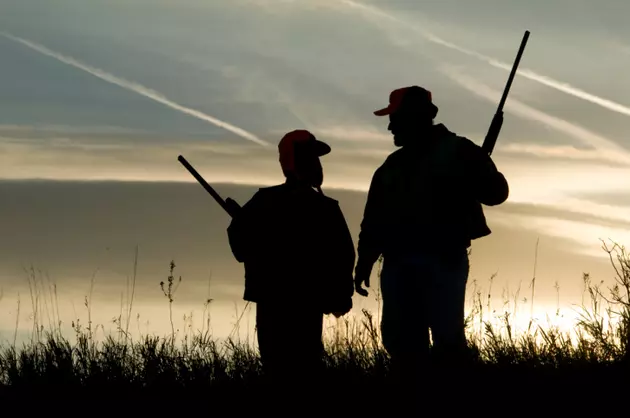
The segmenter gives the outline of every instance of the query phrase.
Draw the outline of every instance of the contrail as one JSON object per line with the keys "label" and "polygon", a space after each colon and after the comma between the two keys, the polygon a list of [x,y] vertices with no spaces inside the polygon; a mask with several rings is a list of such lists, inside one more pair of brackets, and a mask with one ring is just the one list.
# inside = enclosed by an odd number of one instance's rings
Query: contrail
{"label": "contrail", "polygon": [[[359,9],[364,12],[376,16],[390,20],[398,24],[402,24],[414,31],[420,34],[426,39],[434,43],[470,56],[474,57],[483,61],[494,67],[508,71],[511,71],[512,65],[474,51],[449,42],[435,35],[430,32],[419,29],[414,25],[404,21],[376,7],[358,3],[352,0],[342,0],[342,2],[348,6]],[[518,69],[516,73],[523,77],[547,86],[577,98],[585,100],[615,112],[630,116],[630,107],[618,103],[592,94],[575,87],[567,83],[561,82],[527,69]]]}
{"label": "contrail", "polygon": [[64,63],[84,71],[92,75],[105,81],[131,91],[183,113],[207,122],[231,132],[243,138],[267,147],[270,144],[251,133],[229,123],[218,119],[202,112],[179,104],[167,98],[162,94],[156,91],[134,82],[118,77],[100,69],[90,66],[75,59],[53,51],[44,46],[28,40],[6,33],[0,32],[0,34],[7,38],[24,45],[42,54],[46,55]]}
{"label": "contrail", "polygon": [[[510,99],[505,105],[507,109],[522,117],[542,123],[554,129],[569,135],[578,139],[585,144],[610,152],[614,152],[618,154],[618,161],[622,161],[626,163],[630,163],[630,157],[625,149],[610,140],[571,122],[553,116],[526,105],[514,99]],[[479,96],[492,102],[496,102],[500,96],[500,92],[494,90],[472,78],[464,75],[449,67],[444,66],[442,72],[462,87]]]}

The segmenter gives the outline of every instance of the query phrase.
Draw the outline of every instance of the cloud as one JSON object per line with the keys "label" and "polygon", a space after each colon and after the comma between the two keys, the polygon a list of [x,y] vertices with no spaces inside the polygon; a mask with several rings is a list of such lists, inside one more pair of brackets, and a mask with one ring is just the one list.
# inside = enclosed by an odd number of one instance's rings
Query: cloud
{"label": "cloud", "polygon": [[44,132],[49,133],[53,132],[67,134],[78,134],[82,135],[89,134],[136,134],[134,133],[150,134],[150,131],[114,126],[84,126],[62,125],[22,125],[0,124],[0,134],[9,134],[17,132],[21,132],[29,134]]}
{"label": "cloud", "polygon": [[[123,136],[81,137],[42,132],[40,138],[9,137],[0,133],[0,151],[5,157],[0,168],[0,179],[15,180],[42,179],[72,181],[91,181],[196,182],[177,160],[178,155],[183,155],[209,183],[230,183],[248,185],[273,185],[285,181],[279,166],[276,148],[239,144],[225,140],[202,142],[175,137],[166,142],[138,142]],[[391,151],[358,145],[346,146],[336,141],[333,145],[333,152],[322,159],[325,172],[324,189],[337,188],[353,190],[367,190],[373,172]]]}
{"label": "cloud", "polygon": [[[508,72],[512,70],[512,65],[464,47],[457,45],[438,36],[427,30],[419,29],[416,25],[396,17],[377,7],[360,3],[352,0],[342,0],[341,3],[360,11],[366,14],[386,19],[397,24],[402,24],[423,36],[427,40],[434,43],[459,52],[468,56],[474,57],[496,68],[504,70]],[[523,69],[519,67],[517,74],[523,77],[569,95],[589,102],[612,111],[628,116],[630,116],[630,107],[624,105],[602,97],[589,93],[567,83],[556,80],[528,69]]]}
{"label": "cloud", "polygon": [[499,151],[503,153],[520,154],[527,154],[538,157],[544,158],[563,159],[567,159],[583,161],[602,161],[621,164],[628,165],[628,159],[624,156],[615,151],[610,150],[588,149],[581,149],[574,146],[549,146],[532,143],[512,143],[510,144],[501,145]]}
{"label": "cloud", "polygon": [[180,112],[210,123],[216,126],[227,130],[243,138],[264,146],[269,146],[267,142],[259,138],[253,134],[241,128],[194,109],[184,106],[173,101],[156,91],[134,82],[118,77],[100,69],[92,67],[75,59],[51,50],[40,44],[6,33],[0,33],[1,35],[9,39],[22,44],[42,54],[53,58],[68,65],[72,66],[110,83],[136,93]]}
{"label": "cloud", "polygon": [[[392,143],[392,137],[390,133],[384,129],[380,130],[364,126],[346,125],[326,125],[319,123],[309,124],[308,128],[312,133],[318,137],[325,137],[332,140],[338,140],[343,142],[360,143],[370,143],[370,145],[381,145],[390,147]],[[287,132],[284,130],[276,130],[271,133],[280,137]]]}
{"label": "cloud", "polygon": [[537,231],[551,237],[555,237],[564,239],[575,242],[577,244],[572,250],[578,255],[582,255],[599,258],[606,258],[607,254],[602,251],[599,244],[600,240],[617,242],[622,244],[626,242],[630,241],[630,234],[627,228],[616,227],[599,223],[593,223],[580,221],[572,219],[567,219],[544,217],[536,215],[516,215],[511,217],[509,222],[513,223],[516,222],[522,229]]}
{"label": "cloud", "polygon": [[320,128],[314,127],[313,129],[317,131],[320,135],[324,135],[336,139],[347,141],[372,142],[390,145],[392,138],[391,134],[373,129],[369,129],[360,127],[348,126],[335,126],[331,127],[324,127]]}
{"label": "cloud", "polygon": [[[508,99],[505,106],[505,109],[525,118],[542,123],[551,128],[575,138],[587,145],[598,148],[603,148],[609,151],[617,152],[621,161],[630,163],[630,154],[623,148],[611,140],[586,129],[580,126],[560,118],[558,118],[524,104],[514,99]],[[465,75],[457,71],[451,66],[444,65],[442,68],[445,75],[467,90],[491,102],[498,102],[501,93],[487,86],[471,77]]]}
{"label": "cloud", "polygon": [[502,205],[495,210],[507,214],[512,214],[522,216],[534,216],[549,219],[561,219],[576,222],[584,223],[623,230],[630,230],[630,220],[623,217],[609,217],[598,212],[578,212],[573,210],[569,210],[553,205],[526,203],[520,203],[506,202],[506,204]]}
{"label": "cloud", "polygon": [[271,167],[277,164],[267,147],[248,147],[228,141],[203,143],[174,138],[171,144],[148,142],[140,145],[124,137],[104,137],[97,140],[93,138],[83,139],[52,134],[40,139],[13,138],[0,136],[0,151],[6,156],[0,169],[0,179],[100,180],[141,181],[191,181],[192,177],[181,166],[176,159],[179,154],[186,156],[196,168],[210,174],[208,180],[249,184],[270,184],[278,181],[276,170]]}
{"label": "cloud", "polygon": [[[543,235],[550,235],[570,240],[581,250],[586,248],[595,256],[599,239],[613,239],[622,242],[627,238],[627,231],[630,226],[627,215],[630,211],[629,201],[622,199],[630,188],[630,167],[611,167],[601,164],[559,160],[553,163],[534,161],[524,161],[520,159],[516,161],[504,162],[499,164],[510,184],[511,194],[506,204],[492,210],[492,222],[499,221],[506,226],[513,225],[533,231]],[[608,195],[610,204],[602,203],[601,195]]]}

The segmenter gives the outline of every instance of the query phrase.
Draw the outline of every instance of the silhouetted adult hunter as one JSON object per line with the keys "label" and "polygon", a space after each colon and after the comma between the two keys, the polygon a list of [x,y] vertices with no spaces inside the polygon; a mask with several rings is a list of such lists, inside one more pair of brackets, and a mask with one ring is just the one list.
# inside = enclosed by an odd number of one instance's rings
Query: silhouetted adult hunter
{"label": "silhouetted adult hunter", "polygon": [[[417,371],[431,356],[454,365],[468,353],[465,331],[465,293],[469,270],[468,248],[473,240],[490,234],[481,205],[499,205],[507,200],[509,191],[506,179],[497,169],[489,155],[473,142],[450,131],[442,124],[433,123],[438,111],[429,91],[418,86],[399,88],[390,93],[389,106],[373,113],[378,116],[389,115],[389,130],[393,135],[395,145],[401,148],[392,153],[374,173],[367,198],[358,244],[358,259],[355,271],[355,285],[357,292],[366,296],[362,283],[369,287],[369,278],[375,262],[382,255],[381,287],[383,306],[381,327],[383,343],[391,358],[394,371]],[[429,328],[433,339],[433,353],[430,352]]]}
{"label": "silhouetted adult hunter", "polygon": [[323,351],[322,336],[324,314],[345,315],[352,307],[355,250],[353,240],[338,202],[322,193],[323,170],[319,157],[330,153],[331,147],[306,130],[296,130],[286,134],[279,143],[279,161],[286,180],[283,184],[259,189],[234,218],[228,228],[229,243],[236,259],[245,265],[245,284],[244,299],[256,303],[256,323],[259,349],[264,368],[275,377],[288,384],[300,378],[315,379],[320,370]]}

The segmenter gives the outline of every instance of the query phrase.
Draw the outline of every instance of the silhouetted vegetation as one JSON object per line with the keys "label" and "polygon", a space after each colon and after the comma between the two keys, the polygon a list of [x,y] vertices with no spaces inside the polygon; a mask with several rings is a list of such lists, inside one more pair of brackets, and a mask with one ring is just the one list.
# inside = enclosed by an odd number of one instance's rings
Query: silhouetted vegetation
{"label": "silhouetted vegetation", "polygon": [[[99,399],[106,394],[116,394],[112,401],[151,399],[159,401],[145,406],[162,409],[160,402],[174,402],[183,407],[199,407],[209,413],[250,414],[257,406],[251,395],[257,393],[262,400],[265,386],[255,346],[232,338],[222,341],[213,339],[208,327],[177,339],[175,333],[165,337],[147,336],[134,340],[128,334],[129,325],[119,318],[118,333],[98,342],[91,322],[86,327],[74,322],[74,341],[61,334],[58,317],[53,318],[46,330],[35,313],[32,343],[21,346],[4,346],[0,353],[0,380],[3,393],[38,394],[61,390],[68,396],[80,393],[83,399]],[[583,278],[588,298],[573,333],[531,324],[525,333],[515,333],[508,311],[496,322],[482,321],[484,302],[480,291],[476,293],[476,303],[468,318],[470,327],[477,321],[483,328],[468,333],[474,360],[462,379],[448,384],[448,397],[481,396],[477,401],[493,405],[499,402],[541,402],[559,392],[577,394],[585,390],[603,390],[602,396],[610,396],[616,390],[624,390],[628,387],[630,350],[630,257],[622,246],[605,247],[616,275],[616,283],[604,291],[602,282],[595,284],[587,273]],[[363,311],[363,315],[355,320],[345,319],[333,333],[326,334],[326,383],[321,386],[319,400],[328,406],[323,409],[332,413],[343,405],[362,416],[371,411],[376,413],[389,399],[381,393],[388,385],[388,357],[380,345],[377,320],[371,312]],[[174,273],[175,264],[171,263],[170,273],[165,284],[161,283],[170,308],[179,278]],[[426,377],[430,379],[449,376],[443,371],[428,371]],[[441,389],[436,379],[429,387],[429,395]],[[309,407],[296,415],[315,410]],[[33,289],[34,304],[38,293]],[[85,302],[89,309],[90,295]]]}

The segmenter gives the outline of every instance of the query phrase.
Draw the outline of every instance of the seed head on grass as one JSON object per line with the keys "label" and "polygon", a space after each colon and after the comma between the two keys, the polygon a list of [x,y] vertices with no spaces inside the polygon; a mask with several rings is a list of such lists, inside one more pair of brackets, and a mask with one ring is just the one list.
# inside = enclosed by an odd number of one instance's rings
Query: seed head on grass
{"label": "seed head on grass", "polygon": [[175,334],[175,330],[173,320],[172,309],[172,305],[174,301],[174,297],[175,293],[182,281],[182,277],[180,276],[175,285],[174,271],[175,265],[174,261],[170,261],[170,271],[169,275],[167,279],[167,284],[166,288],[164,281],[160,281],[160,286],[165,296],[168,300],[169,304],[169,316],[172,329],[172,344],[174,344]]}

